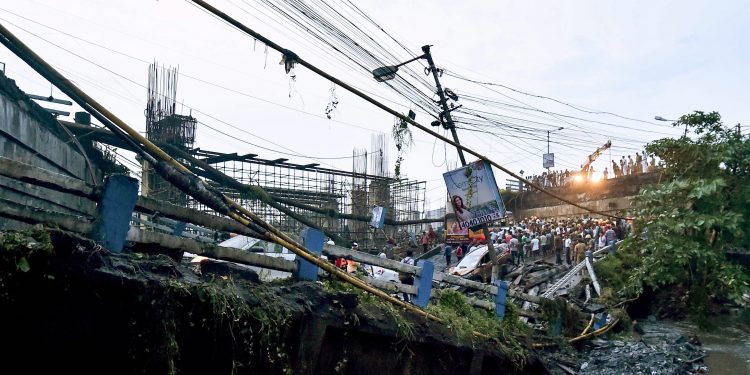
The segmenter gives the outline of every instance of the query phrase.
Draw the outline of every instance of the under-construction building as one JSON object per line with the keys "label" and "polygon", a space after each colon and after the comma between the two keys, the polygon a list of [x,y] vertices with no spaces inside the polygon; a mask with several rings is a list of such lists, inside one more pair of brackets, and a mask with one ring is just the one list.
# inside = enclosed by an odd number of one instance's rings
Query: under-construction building
{"label": "under-construction building", "polygon": [[[188,152],[227,175],[244,184],[260,186],[273,196],[280,197],[330,212],[368,217],[374,205],[387,208],[386,218],[396,221],[417,220],[423,216],[426,182],[392,178],[388,172],[387,140],[384,134],[372,137],[372,151],[354,150],[351,172],[321,167],[319,163],[303,164],[290,163],[286,158],[264,159],[255,154],[230,154],[194,149],[197,119],[176,113],[177,69],[160,67],[154,63],[149,67],[148,98],[146,109],[147,138],[154,142],[168,144]],[[341,238],[357,242],[363,247],[382,246],[390,234],[403,239],[406,233],[415,233],[421,228],[417,225],[389,226],[376,230],[371,228],[368,221],[345,219],[285,205],[292,211]],[[142,180],[142,194],[163,201],[208,212],[213,212],[164,180],[144,161]],[[268,222],[286,232],[297,233],[303,228],[303,224],[267,204],[227,187],[215,186],[221,191]]]}
{"label": "under-construction building", "polygon": [[[192,149],[195,141],[196,119],[191,116],[176,114],[176,95],[178,72],[176,68],[159,67],[156,63],[152,63],[149,68],[148,85],[148,94],[146,110],[146,126],[147,138],[152,142],[170,145],[186,151]],[[186,206],[188,202],[186,195],[151,170],[151,166],[145,161],[143,162],[142,195],[182,206]]]}
{"label": "under-construction building", "polygon": [[[192,151],[195,156],[227,175],[245,184],[260,186],[272,195],[341,214],[368,216],[373,206],[387,207],[386,219],[397,221],[416,220],[423,216],[426,182],[392,178],[386,173],[387,161],[383,135],[373,138],[373,147],[380,147],[373,152],[356,149],[352,157],[353,168],[351,172],[321,167],[319,163],[301,164],[290,163],[286,157],[272,160],[262,158],[255,154],[227,154],[196,149]],[[357,242],[364,248],[381,247],[389,235],[396,236],[398,231],[414,234],[422,228],[416,224],[395,227],[387,225],[382,229],[375,230],[365,221],[334,217],[292,206],[286,206],[291,210],[341,238]],[[297,233],[303,228],[303,224],[261,201],[248,197],[234,189],[222,187],[223,192],[268,222],[286,232]],[[206,211],[206,207],[196,201],[191,201],[190,206]]]}

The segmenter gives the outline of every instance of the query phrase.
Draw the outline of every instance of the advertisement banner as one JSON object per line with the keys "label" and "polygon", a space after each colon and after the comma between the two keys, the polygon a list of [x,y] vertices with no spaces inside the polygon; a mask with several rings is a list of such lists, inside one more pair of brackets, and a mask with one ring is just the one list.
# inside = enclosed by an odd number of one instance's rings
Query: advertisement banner
{"label": "advertisement banner", "polygon": [[460,228],[458,223],[455,218],[446,218],[446,226],[445,243],[460,243],[462,244],[467,243],[470,241],[468,228]]}
{"label": "advertisement banner", "polygon": [[455,213],[459,229],[467,229],[471,227],[501,219],[505,216],[505,209],[499,193],[492,169],[488,162],[481,160],[470,163],[464,167],[444,173],[444,178],[450,198],[450,205]]}
{"label": "advertisement banner", "polygon": [[384,224],[385,216],[388,209],[380,206],[374,206],[372,210],[372,217],[370,223],[370,227],[378,229],[383,228]]}
{"label": "advertisement banner", "polygon": [[451,217],[446,219],[446,223],[445,242],[455,244],[467,244],[472,242],[475,240],[481,243],[485,243],[485,237],[482,230],[474,231],[468,228],[461,229],[455,218]]}

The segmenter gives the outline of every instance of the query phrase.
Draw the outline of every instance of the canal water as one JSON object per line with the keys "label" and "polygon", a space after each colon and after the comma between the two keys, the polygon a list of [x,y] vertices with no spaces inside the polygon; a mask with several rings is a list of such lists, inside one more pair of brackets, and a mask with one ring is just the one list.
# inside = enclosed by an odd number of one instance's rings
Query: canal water
{"label": "canal water", "polygon": [[687,322],[679,322],[663,321],[643,323],[644,330],[653,334],[668,334],[677,332],[687,336],[696,336],[701,343],[701,348],[707,352],[704,362],[712,375],[750,375],[750,333],[739,328],[732,317],[721,318],[721,326],[711,331],[702,331]]}

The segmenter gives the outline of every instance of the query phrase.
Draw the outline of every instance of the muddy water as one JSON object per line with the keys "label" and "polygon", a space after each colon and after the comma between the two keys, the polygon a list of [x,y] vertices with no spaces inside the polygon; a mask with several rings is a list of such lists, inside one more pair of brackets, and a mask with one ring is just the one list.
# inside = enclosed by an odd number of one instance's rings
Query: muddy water
{"label": "muddy water", "polygon": [[745,375],[750,374],[750,334],[741,330],[734,326],[722,327],[713,332],[701,332],[686,323],[679,323],[677,327],[693,332],[699,337],[703,348],[708,354],[704,361],[710,370],[710,374],[723,375]]}
{"label": "muddy water", "polygon": [[750,334],[738,328],[733,322],[732,318],[720,319],[725,325],[711,332],[701,331],[688,323],[684,322],[673,323],[664,321],[655,323],[668,329],[673,329],[687,335],[696,335],[702,344],[702,349],[706,351],[707,357],[703,360],[712,375],[745,375],[750,374]]}

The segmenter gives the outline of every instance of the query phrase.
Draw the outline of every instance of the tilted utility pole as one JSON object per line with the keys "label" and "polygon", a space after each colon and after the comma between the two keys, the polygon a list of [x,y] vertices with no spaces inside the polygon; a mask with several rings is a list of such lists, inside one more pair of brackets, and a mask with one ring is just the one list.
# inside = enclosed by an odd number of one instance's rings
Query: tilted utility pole
{"label": "tilted utility pole", "polygon": [[[436,84],[437,91],[443,111],[440,117],[440,122],[442,123],[444,117],[446,125],[451,132],[455,142],[460,144],[453,120],[447,102],[444,91],[440,83],[439,78],[438,69],[436,68],[430,52],[430,45],[426,45],[421,48],[423,52],[433,76]],[[467,165],[462,149],[458,148],[458,153],[462,166]]]}
{"label": "tilted utility pole", "polygon": [[[455,126],[451,114],[451,109],[449,109],[445,93],[440,83],[439,78],[438,70],[435,66],[430,50],[430,45],[426,45],[421,48],[427,61],[435,81],[440,103],[443,110],[439,119],[442,124],[445,120],[445,125],[451,131],[453,139],[456,144],[460,144]],[[493,263],[492,272],[493,283],[498,276],[499,268],[497,262],[496,254],[489,231],[486,224],[482,224],[482,228],[488,248],[488,252]],[[467,165],[462,148],[457,148],[462,167]]]}

